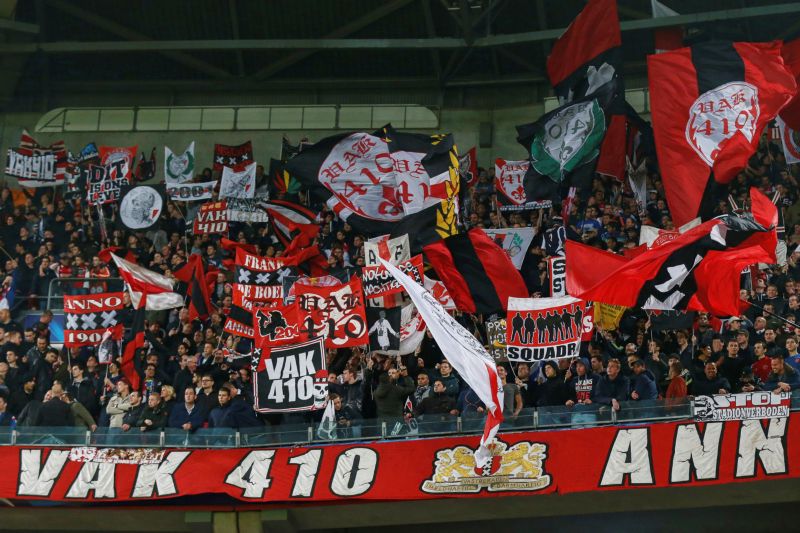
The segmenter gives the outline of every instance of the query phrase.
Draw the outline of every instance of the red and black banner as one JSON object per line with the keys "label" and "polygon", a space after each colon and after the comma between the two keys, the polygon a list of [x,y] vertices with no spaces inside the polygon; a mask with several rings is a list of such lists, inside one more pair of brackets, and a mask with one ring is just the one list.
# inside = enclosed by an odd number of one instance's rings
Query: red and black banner
{"label": "red and black banner", "polygon": [[286,306],[280,305],[273,307],[253,307],[253,340],[256,347],[267,350],[274,346],[284,345],[292,342],[296,342],[300,334],[300,321],[299,310],[295,302]]}
{"label": "red and black banner", "polygon": [[776,232],[777,214],[775,206],[761,193],[753,189],[751,195],[753,218],[730,215],[704,223],[681,234],[673,240],[648,250],[632,258],[621,257],[574,241],[566,241],[567,275],[567,290],[570,295],[586,300],[622,306],[664,311],[675,310],[707,311],[717,316],[737,315],[741,313],[739,292],[741,271],[747,266],[756,263],[775,264]]}
{"label": "red and black banner", "polygon": [[214,157],[213,170],[221,172],[224,167],[235,168],[242,167],[252,163],[254,159],[251,140],[237,146],[231,146],[220,144],[215,144],[214,149]]}
{"label": "red and black banner", "polygon": [[448,290],[458,309],[471,313],[490,313],[507,309],[508,297],[527,297],[529,293],[521,276],[505,252],[489,237],[479,227],[468,232],[450,237],[424,247],[425,255]]}
{"label": "red and black banner", "polygon": [[609,84],[613,97],[608,108],[609,115],[596,169],[598,173],[609,175],[621,180],[625,172],[625,143],[626,131],[624,89],[622,71],[621,35],[617,10],[617,0],[589,0],[586,6],[554,44],[550,55],[547,60],[547,70],[550,81],[562,105],[592,94],[604,85]]}
{"label": "red and black banner", "polygon": [[141,307],[134,310],[133,319],[129,336],[124,344],[124,348],[120,364],[120,369],[123,374],[131,384],[132,390],[139,390],[140,382],[140,376],[136,369],[136,365],[134,360],[137,355],[137,350],[144,347],[145,341],[145,325],[146,305],[143,301]]}
{"label": "red and black banner", "polygon": [[785,67],[780,54],[780,43],[738,43],[713,41],[648,57],[648,73],[652,113],[657,152],[669,209],[675,226],[680,226],[699,216],[706,220],[714,216],[718,201],[727,197],[727,185],[743,168],[756,149],[764,129],[796,92],[795,78]]}
{"label": "red and black banner", "polygon": [[472,147],[470,150],[459,156],[459,172],[462,183],[462,187],[466,188],[471,187],[477,184],[479,178],[476,147]]}
{"label": "red and black banner", "polygon": [[[704,422],[689,420],[643,425],[611,426],[569,430],[501,433],[491,446],[492,460],[486,468],[476,469],[474,455],[480,436],[468,436],[267,448],[201,449],[172,449],[0,446],[0,498],[12,500],[64,501],[71,504],[93,502],[146,502],[198,495],[227,495],[245,502],[279,504],[349,501],[390,501],[450,498],[492,498],[630,489],[698,487],[769,480],[800,478],[800,414],[792,413],[789,417],[754,420]],[[567,421],[573,414],[566,410],[564,416]]]}
{"label": "red and black banner", "polygon": [[65,322],[64,327],[64,346],[69,347],[96,346],[101,342],[104,333],[112,329],[112,337],[119,340],[122,336],[122,325],[118,323],[118,313],[124,306],[122,292],[85,295],[64,295]]}
{"label": "red and black banner", "polygon": [[209,317],[212,309],[209,292],[209,287],[206,281],[206,274],[203,266],[202,257],[198,254],[192,254],[186,264],[181,268],[174,272],[175,278],[188,284],[187,295],[189,299],[189,320],[199,319],[204,320]]}
{"label": "red and black banner", "polygon": [[305,338],[325,337],[325,348],[336,348],[367,345],[369,341],[362,284],[359,278],[353,277],[348,283],[332,286],[314,286],[302,284],[295,284],[296,301],[300,313],[301,331]]}
{"label": "red and black banner", "polygon": [[267,303],[277,304],[283,297],[283,277],[297,273],[294,269],[286,269],[284,258],[277,258],[263,257],[249,253],[241,248],[236,248],[236,253],[231,310],[226,320],[225,331],[233,334],[252,338],[254,334],[253,329],[253,312],[255,305]]}
{"label": "red and black banner", "polygon": [[219,202],[211,202],[201,205],[197,213],[194,221],[193,230],[194,234],[200,235],[213,234],[227,234],[229,227],[228,211],[227,202],[223,200]]}

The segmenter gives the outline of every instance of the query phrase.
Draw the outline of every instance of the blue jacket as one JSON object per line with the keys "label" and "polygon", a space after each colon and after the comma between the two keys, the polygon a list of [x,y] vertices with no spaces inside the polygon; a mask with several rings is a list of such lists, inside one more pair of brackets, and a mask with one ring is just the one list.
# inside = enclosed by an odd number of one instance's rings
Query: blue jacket
{"label": "blue jacket", "polygon": [[649,370],[646,370],[638,375],[634,375],[631,379],[631,393],[635,391],[638,395],[638,401],[645,400],[652,400],[658,398],[658,392],[654,377]]}
{"label": "blue jacket", "polygon": [[615,380],[611,380],[606,373],[601,377],[595,390],[595,402],[607,405],[611,405],[612,399],[616,399],[621,402],[628,399],[629,383],[628,379],[620,373]]}
{"label": "blue jacket", "polygon": [[190,414],[186,408],[185,403],[179,403],[174,406],[169,416],[168,426],[172,428],[182,428],[183,424],[190,423],[192,432],[202,426],[205,421],[205,415],[202,408],[196,402],[193,409]]}
{"label": "blue jacket", "polygon": [[763,385],[762,389],[769,391],[775,390],[778,386],[779,382],[787,383],[791,388],[793,390],[800,388],[800,374],[793,368],[789,364],[784,364],[784,370],[780,375],[773,372],[770,373],[767,380]]}
{"label": "blue jacket", "polygon": [[248,404],[240,397],[235,397],[223,407],[222,406],[213,408],[209,416],[209,427],[225,427],[232,428],[249,427],[262,425],[261,421],[256,417],[253,407]]}

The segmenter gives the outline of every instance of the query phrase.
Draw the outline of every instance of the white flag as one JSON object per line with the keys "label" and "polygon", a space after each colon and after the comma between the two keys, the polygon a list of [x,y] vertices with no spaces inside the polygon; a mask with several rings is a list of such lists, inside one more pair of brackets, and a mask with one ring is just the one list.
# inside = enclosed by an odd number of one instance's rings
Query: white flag
{"label": "white flag", "polygon": [[121,277],[125,280],[133,306],[138,310],[143,304],[147,310],[164,310],[183,306],[185,297],[173,291],[173,281],[169,278],[123,259],[112,253],[111,255],[120,273]]}
{"label": "white flag", "polygon": [[223,167],[220,189],[220,198],[240,198],[245,199],[254,197],[256,185],[256,172],[257,162],[252,162],[242,170],[236,171],[229,167]]}
{"label": "white flag", "polygon": [[503,420],[503,392],[502,383],[498,375],[495,361],[477,339],[451,316],[445,310],[435,297],[405,274],[385,260],[381,259],[383,265],[405,289],[418,309],[443,354],[485,405],[487,410],[487,418],[479,449],[474,454],[477,467],[480,468],[490,460],[491,454],[487,446],[492,442]]}
{"label": "white flag", "polygon": [[326,405],[320,424],[317,430],[317,437],[324,440],[334,440],[336,436],[336,424],[334,404],[332,400],[328,399]]}
{"label": "white flag", "polygon": [[194,154],[195,142],[193,141],[181,155],[175,154],[169,147],[165,146],[164,170],[165,174],[165,182],[168,184],[179,184],[184,183],[192,179],[194,174],[195,162]]}

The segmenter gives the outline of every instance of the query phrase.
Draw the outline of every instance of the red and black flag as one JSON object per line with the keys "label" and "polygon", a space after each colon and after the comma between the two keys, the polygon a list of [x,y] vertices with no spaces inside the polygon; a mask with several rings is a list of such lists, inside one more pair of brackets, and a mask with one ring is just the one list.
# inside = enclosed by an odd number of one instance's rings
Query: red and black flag
{"label": "red and black flag", "polygon": [[316,215],[307,208],[291,202],[279,200],[272,200],[263,204],[265,209],[269,216],[274,231],[279,240],[284,246],[288,246],[302,229],[302,228],[316,223]]}
{"label": "red and black flag", "polygon": [[[786,68],[792,75],[795,79],[796,83],[800,88],[800,37],[789,42],[782,43],[781,54]],[[781,119],[788,125],[790,130],[800,131],[800,90],[785,107],[779,113]]]}
{"label": "red and black flag", "polygon": [[69,347],[96,346],[102,342],[103,335],[109,330],[114,340],[122,339],[122,324],[118,324],[118,313],[123,307],[123,292],[117,292],[113,293],[102,293],[87,295],[64,295],[65,322],[64,327],[64,346]]}
{"label": "red and black flag", "polygon": [[621,71],[622,63],[621,36],[617,11],[617,0],[589,0],[586,6],[554,44],[550,55],[547,60],[547,70],[550,81],[562,105],[592,94],[605,85],[610,85],[614,96],[610,104],[606,135],[601,146],[596,171],[622,179],[625,171],[625,124],[624,89]]}
{"label": "red and black flag", "polygon": [[796,84],[793,76],[784,66],[780,53],[780,43],[738,43],[717,41],[704,43],[648,57],[648,71],[651,106],[657,153],[668,204],[675,226],[680,226],[700,215],[703,219],[711,219],[718,201],[725,198],[727,185],[743,168],[756,149],[764,129],[796,92]]}
{"label": "red and black flag", "polygon": [[140,376],[136,369],[135,359],[137,356],[137,351],[145,346],[145,319],[146,309],[143,304],[140,308],[134,310],[133,318],[129,335],[124,344],[124,348],[120,365],[120,370],[131,384],[132,390],[138,391],[140,386]]}
{"label": "red and black flag", "polygon": [[471,313],[490,313],[507,309],[508,298],[513,296],[523,298],[528,296],[527,288],[521,276],[509,258],[497,244],[480,229],[476,228],[466,233],[456,235],[424,247],[425,255],[448,290],[458,309]]}
{"label": "red and black flag", "polygon": [[633,258],[626,258],[573,241],[566,242],[567,274],[567,290],[570,295],[586,300],[629,307],[657,310],[684,310],[707,311],[717,316],[739,315],[741,310],[739,294],[741,272],[748,265],[756,263],[775,264],[777,210],[769,199],[755,189],[751,189],[752,213],[741,216],[730,214],[704,223],[659,246],[654,247]]}
{"label": "red and black flag", "polygon": [[474,186],[478,181],[479,175],[477,161],[477,154],[476,147],[473,147],[469,150],[459,156],[459,172],[461,179],[462,190]]}
{"label": "red and black flag", "polygon": [[174,277],[188,285],[186,294],[189,299],[189,320],[199,319],[204,320],[210,316],[212,309],[209,292],[202,260],[199,254],[192,254],[186,264],[182,267],[174,272]]}

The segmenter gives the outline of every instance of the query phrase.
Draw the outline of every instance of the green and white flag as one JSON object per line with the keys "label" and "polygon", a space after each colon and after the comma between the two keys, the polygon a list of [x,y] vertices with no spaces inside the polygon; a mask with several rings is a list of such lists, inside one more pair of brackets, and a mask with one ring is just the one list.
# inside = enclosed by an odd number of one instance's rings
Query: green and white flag
{"label": "green and white flag", "polygon": [[165,180],[167,184],[180,184],[191,180],[194,177],[195,163],[194,151],[195,147],[195,142],[193,141],[182,154],[175,154],[169,147],[165,146],[165,162],[164,166],[165,172]]}
{"label": "green and white flag", "polygon": [[593,93],[590,97],[581,98],[547,113],[535,122],[517,127],[519,141],[528,151],[530,158],[530,166],[523,181],[527,201],[558,200],[563,192],[570,187],[585,188],[590,185],[591,176],[597,161],[607,125],[606,108],[611,96],[610,89]]}

